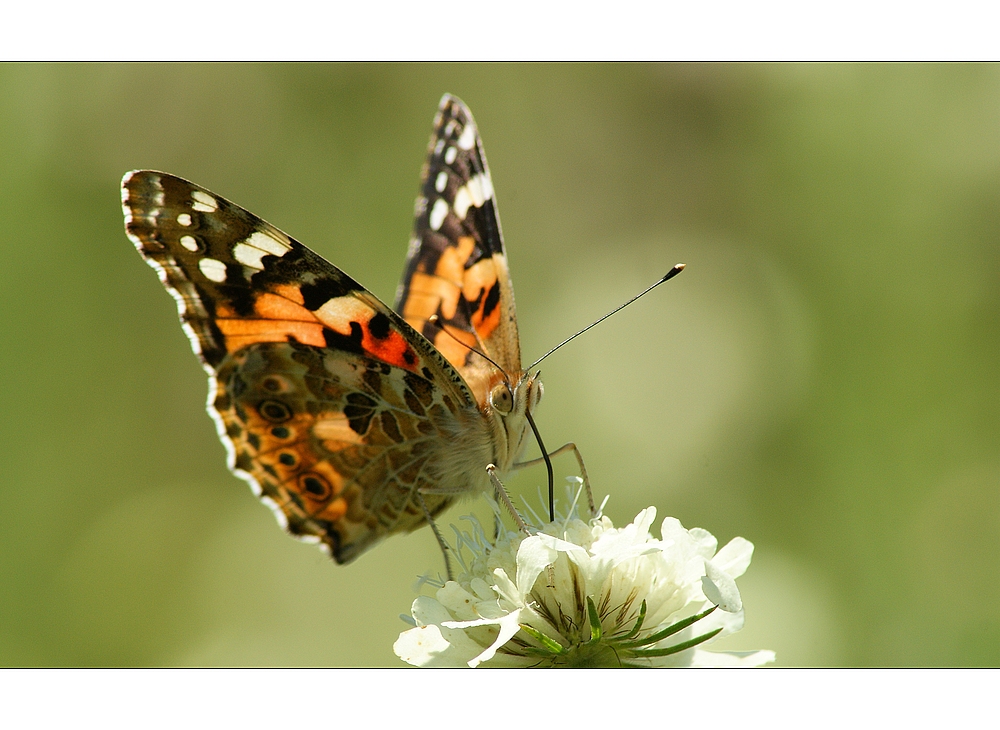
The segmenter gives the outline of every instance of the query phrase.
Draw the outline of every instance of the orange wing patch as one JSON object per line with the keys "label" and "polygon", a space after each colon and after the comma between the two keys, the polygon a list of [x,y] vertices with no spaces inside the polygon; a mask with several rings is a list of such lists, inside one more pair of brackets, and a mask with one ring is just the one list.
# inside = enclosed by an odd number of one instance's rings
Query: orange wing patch
{"label": "orange wing patch", "polygon": [[[461,314],[467,317],[482,341],[487,340],[500,322],[499,311],[496,306],[499,302],[498,280],[495,262],[492,258],[480,260],[466,270],[466,265],[473,253],[475,242],[472,237],[464,236],[458,239],[458,245],[444,249],[432,273],[427,271],[425,262],[418,266],[410,281],[408,298],[403,309],[403,315],[408,321],[422,324],[436,314],[446,321],[456,320],[460,305],[465,308]],[[458,337],[472,347],[477,343],[474,337],[468,338]]]}
{"label": "orange wing patch", "polygon": [[384,362],[417,373],[420,358],[398,329],[384,313],[376,311],[373,307],[353,296],[345,296],[328,300],[315,311],[316,318],[325,325],[338,334],[356,341],[364,353]]}
{"label": "orange wing patch", "polygon": [[[416,329],[425,335],[460,372],[482,405],[491,370],[496,364],[515,380],[520,371],[520,356],[513,297],[492,183],[475,122],[465,105],[453,97],[444,96],[435,124],[417,202],[413,237],[404,274],[398,290],[395,309]],[[489,362],[474,355],[473,348],[488,356]]]}
{"label": "orange wing patch", "polygon": [[353,342],[356,347],[350,348],[394,366],[417,372],[420,358],[397,327],[386,315],[360,299],[350,294],[329,299],[313,312],[306,308],[300,288],[283,285],[256,295],[253,301],[253,313],[249,316],[241,316],[229,303],[221,302],[216,305],[214,322],[224,337],[226,351],[233,352],[257,343],[286,342],[293,338],[300,343],[317,347],[328,347],[333,335],[340,343]]}
{"label": "orange wing patch", "polygon": [[492,258],[482,260],[473,265],[466,273],[463,289],[463,297],[475,307],[470,316],[471,323],[482,341],[488,341],[493,333],[500,324],[500,286],[497,274],[496,262]]}
{"label": "orange wing patch", "polygon": [[224,336],[226,351],[233,352],[252,344],[266,342],[287,342],[290,336],[302,343],[320,347],[324,346],[323,327],[316,317],[304,307],[278,294],[264,293],[257,297],[254,304],[254,317],[240,317],[233,308],[223,303],[216,306],[215,324]]}
{"label": "orange wing patch", "polygon": [[454,319],[458,310],[459,299],[463,292],[464,267],[472,253],[475,243],[473,238],[466,236],[459,238],[457,247],[448,247],[442,253],[433,271],[428,271],[427,262],[420,262],[409,284],[410,295],[403,309],[403,315],[410,321],[418,320],[422,323],[437,313],[446,320]]}

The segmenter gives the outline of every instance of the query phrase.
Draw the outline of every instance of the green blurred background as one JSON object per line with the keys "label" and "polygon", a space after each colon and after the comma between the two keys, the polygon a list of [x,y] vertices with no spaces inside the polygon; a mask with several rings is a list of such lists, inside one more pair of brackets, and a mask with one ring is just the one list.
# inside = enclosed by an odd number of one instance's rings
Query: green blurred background
{"label": "green blurred background", "polygon": [[[719,647],[776,649],[779,665],[1000,665],[998,538],[1000,534],[1000,66],[471,65],[0,65],[0,324],[2,476],[0,520],[0,665],[399,665],[391,650],[418,575],[442,566],[430,531],[390,539],[346,568],[285,535],[243,482],[231,476],[205,407],[206,379],[177,322],[175,305],[124,235],[118,185],[125,170],[154,167],[188,178],[259,214],[320,253],[390,302],[401,270],[420,172],[438,99],[447,90],[466,100],[476,116],[490,162],[516,287],[524,358],[529,360],[648,284],[679,260],[689,265],[684,274],[544,362],[546,397],[537,418],[548,445],[577,441],[599,495],[611,493],[607,513],[620,524],[648,505],[726,540],[741,534],[757,546],[753,563],[742,581],[748,626]],[[514,493],[533,496],[545,474],[538,468],[511,480]],[[574,474],[573,459],[560,457],[557,474]],[[472,502],[451,509],[445,523],[476,507]]]}

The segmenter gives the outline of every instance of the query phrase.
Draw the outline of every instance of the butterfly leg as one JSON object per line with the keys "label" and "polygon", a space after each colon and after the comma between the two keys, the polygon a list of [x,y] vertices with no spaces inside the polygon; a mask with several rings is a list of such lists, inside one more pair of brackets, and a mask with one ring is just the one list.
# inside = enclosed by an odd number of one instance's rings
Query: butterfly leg
{"label": "butterfly leg", "polygon": [[[591,487],[587,471],[581,454],[575,443],[571,442],[546,455],[550,458],[560,455],[568,451],[572,451],[576,457],[588,502],[589,511],[591,516],[597,515]],[[545,458],[541,457],[527,461],[516,463],[512,466],[512,469],[518,469],[529,466],[533,466],[544,462]]]}
{"label": "butterfly leg", "polygon": [[415,491],[414,493],[427,521],[433,532],[441,550],[444,559],[447,577],[449,581],[454,579],[449,552],[450,549],[431,514],[422,495],[419,491]]}
{"label": "butterfly leg", "polygon": [[531,534],[526,524],[517,511],[511,501],[502,483],[496,474],[496,466],[490,463],[486,468],[495,489],[499,501],[505,506],[512,516],[519,530],[530,536]]}

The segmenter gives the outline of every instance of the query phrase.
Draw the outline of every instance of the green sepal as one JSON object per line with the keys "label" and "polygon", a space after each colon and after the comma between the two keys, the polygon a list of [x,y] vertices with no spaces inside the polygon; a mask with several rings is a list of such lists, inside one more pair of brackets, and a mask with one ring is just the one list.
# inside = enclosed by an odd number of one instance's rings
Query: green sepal
{"label": "green sepal", "polygon": [[561,654],[566,654],[567,649],[553,639],[534,628],[521,623],[520,628],[532,638],[543,646],[539,648],[531,647],[524,647],[532,653]]}
{"label": "green sepal", "polygon": [[712,607],[700,613],[678,622],[645,638],[620,642],[621,647],[636,647],[655,643],[664,639],[692,625],[716,610],[717,606]]}
{"label": "green sepal", "polygon": [[598,612],[591,596],[586,596],[587,606],[587,612],[591,633],[591,637],[585,646],[593,646],[600,642],[603,635],[603,630]]}
{"label": "green sepal", "polygon": [[712,638],[722,631],[721,627],[710,632],[690,640],[671,647],[660,649],[635,649],[630,652],[633,656],[640,657],[659,657],[668,656],[683,651],[706,641]]}

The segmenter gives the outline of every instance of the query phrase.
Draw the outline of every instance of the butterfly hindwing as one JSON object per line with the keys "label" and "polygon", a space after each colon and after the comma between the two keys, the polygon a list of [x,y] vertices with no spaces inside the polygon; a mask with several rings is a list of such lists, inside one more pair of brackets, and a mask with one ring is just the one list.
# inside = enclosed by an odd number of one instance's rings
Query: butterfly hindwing
{"label": "butterfly hindwing", "polygon": [[[427,516],[413,494],[440,483],[438,450],[464,428],[486,442],[489,437],[476,431],[476,401],[458,373],[433,346],[361,285],[303,245],[238,206],[181,178],[151,170],[128,173],[122,184],[127,233],[177,301],[181,320],[210,377],[209,407],[228,450],[231,468],[270,503],[292,533],[324,542],[339,562],[347,562],[384,535],[421,526]],[[432,516],[449,504],[450,496],[429,492],[423,500]]]}
{"label": "butterfly hindwing", "polygon": [[415,329],[420,330],[463,376],[480,403],[484,402],[494,366],[471,351],[470,347],[483,351],[505,372],[519,375],[521,364],[513,294],[489,170],[477,127],[469,109],[456,97],[444,95],[436,117],[416,207],[414,234],[394,307]]}

